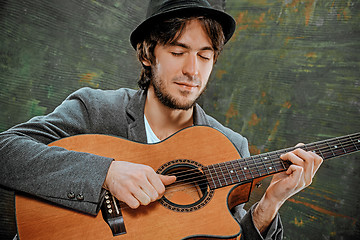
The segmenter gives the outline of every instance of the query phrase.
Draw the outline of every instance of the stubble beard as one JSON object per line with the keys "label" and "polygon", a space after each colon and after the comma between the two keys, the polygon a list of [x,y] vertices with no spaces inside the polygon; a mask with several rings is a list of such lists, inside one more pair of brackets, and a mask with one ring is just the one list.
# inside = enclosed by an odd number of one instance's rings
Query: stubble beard
{"label": "stubble beard", "polygon": [[[156,70],[154,66],[152,69],[152,76],[151,83],[149,83],[153,86],[155,95],[162,104],[170,108],[170,109],[183,110],[188,110],[192,108],[205,90],[206,86],[204,88],[196,98],[195,100],[190,101],[186,102],[182,102],[178,101],[175,97],[171,96],[170,93],[167,92],[162,80],[158,75]],[[189,95],[190,93],[186,91],[182,91],[181,94],[185,97]],[[189,81],[194,81],[189,78],[188,82]],[[185,76],[183,76],[187,78],[189,77]]]}

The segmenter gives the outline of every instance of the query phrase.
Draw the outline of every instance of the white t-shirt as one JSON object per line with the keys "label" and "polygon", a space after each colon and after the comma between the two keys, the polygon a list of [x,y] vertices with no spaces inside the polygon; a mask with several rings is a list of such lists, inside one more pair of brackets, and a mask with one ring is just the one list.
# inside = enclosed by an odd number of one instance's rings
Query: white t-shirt
{"label": "white t-shirt", "polygon": [[160,141],[157,136],[156,136],[151,128],[151,127],[148,122],[146,117],[144,113],[144,118],[146,134],[147,138],[147,143],[155,143],[160,142]]}

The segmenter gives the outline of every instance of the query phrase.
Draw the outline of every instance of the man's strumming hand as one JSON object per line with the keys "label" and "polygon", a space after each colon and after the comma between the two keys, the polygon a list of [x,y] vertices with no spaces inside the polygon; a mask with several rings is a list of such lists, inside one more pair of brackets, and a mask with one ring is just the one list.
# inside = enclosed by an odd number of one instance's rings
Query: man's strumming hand
{"label": "man's strumming hand", "polygon": [[110,166],[104,183],[103,187],[110,191],[117,199],[126,203],[130,207],[134,209],[142,205],[147,205],[152,202],[153,202],[162,197],[165,191],[165,186],[177,181],[175,176],[167,176],[158,174],[150,167],[145,165],[122,161],[113,161]]}

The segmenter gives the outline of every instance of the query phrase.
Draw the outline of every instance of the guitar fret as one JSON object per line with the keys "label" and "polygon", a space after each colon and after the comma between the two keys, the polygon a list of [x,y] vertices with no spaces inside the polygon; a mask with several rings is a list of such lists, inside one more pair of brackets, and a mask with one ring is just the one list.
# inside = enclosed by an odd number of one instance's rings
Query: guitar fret
{"label": "guitar fret", "polygon": [[229,185],[227,182],[226,176],[224,174],[222,169],[221,164],[223,164],[225,163],[222,163],[218,164],[222,175],[223,175],[224,178],[223,178],[225,182],[224,186]]}
{"label": "guitar fret", "polygon": [[315,150],[312,150],[310,146],[308,145],[303,145],[303,148],[307,151],[311,151],[315,152]]}
{"label": "guitar fret", "polygon": [[[297,147],[289,148],[272,152],[260,154],[256,156],[251,156],[246,158],[233,160],[226,162],[213,164],[203,168],[203,170],[209,183],[210,189],[219,188],[243,181],[269,175],[286,170],[292,163],[289,161],[284,161],[279,157],[283,154],[292,151]],[[350,135],[304,145],[299,147],[307,151],[311,151],[321,156],[324,160],[330,158],[354,152],[360,150],[360,142],[359,133]]]}
{"label": "guitar fret", "polygon": [[283,166],[283,161],[284,160],[280,159],[280,155],[279,158],[275,160],[275,164],[273,160],[273,163],[275,168],[275,172],[278,172],[285,169],[284,164]]}
{"label": "guitar fret", "polygon": [[304,150],[310,151],[314,153],[317,153],[316,149],[317,151],[317,148],[315,144],[308,144],[304,146],[306,146],[306,149]]}
{"label": "guitar fret", "polygon": [[[309,145],[310,146],[315,146],[317,147],[315,152],[319,154],[323,159],[327,159],[340,156],[342,155],[351,153],[355,151],[359,151],[360,147],[360,140],[356,138],[359,137],[359,133],[354,134],[340,137],[336,137],[332,139],[317,142]],[[355,141],[354,140],[355,137]]]}
{"label": "guitar fret", "polygon": [[[349,137],[356,149],[355,151],[358,151],[359,150],[355,142],[351,136],[349,136]],[[357,140],[359,144],[360,142],[359,138],[358,140]]]}
{"label": "guitar fret", "polygon": [[[216,188],[216,184],[213,178],[210,170],[208,166],[206,167],[204,167],[203,171],[204,171],[206,176],[210,176],[211,179],[211,181],[209,181],[210,179],[208,178],[207,177],[209,184],[211,189],[212,189]],[[208,174],[206,172],[207,170]]]}
{"label": "guitar fret", "polygon": [[[244,169],[243,167],[245,174],[247,170],[250,174],[252,180],[254,177],[253,173],[252,172],[251,170],[250,172],[250,168],[248,162],[248,160],[247,162],[245,158],[246,167],[245,165]],[[249,159],[248,157],[247,159]]]}
{"label": "guitar fret", "polygon": [[238,163],[239,167],[239,168],[241,171],[243,175],[245,180],[249,179],[247,178],[244,170],[241,164],[242,160],[240,159],[241,160],[237,160],[236,163]]}
{"label": "guitar fret", "polygon": [[[259,157],[257,159],[254,157],[253,156],[254,162],[254,163],[258,172],[259,172],[259,176],[267,175],[266,174],[266,166],[264,166],[264,159],[261,154],[260,156],[259,154]],[[256,162],[255,159],[257,160]]]}
{"label": "guitar fret", "polygon": [[[315,143],[316,148],[315,152],[321,155],[322,158],[324,159],[329,158],[324,156],[325,152],[324,155],[320,150],[317,144]],[[325,143],[330,147],[331,152],[334,157],[335,155],[332,150],[328,143],[329,142]]]}
{"label": "guitar fret", "polygon": [[258,160],[260,160],[259,163],[261,166],[259,166],[260,170],[261,170],[259,175],[262,176],[262,175],[266,175],[266,170],[267,168],[265,163],[266,159],[266,157],[263,157],[261,153],[257,159]]}
{"label": "guitar fret", "polygon": [[[263,176],[262,175],[258,167],[258,165],[255,160],[254,157],[250,157],[252,160],[257,171],[259,176]],[[261,156],[260,154],[260,158],[261,160]]]}
{"label": "guitar fret", "polygon": [[268,175],[269,173],[268,168],[265,161],[269,160],[268,159],[268,158],[266,155],[263,159],[262,157],[263,161],[262,162],[264,166],[266,173],[264,174]]}
{"label": "guitar fret", "polygon": [[[269,168],[270,172],[271,171],[270,173],[276,172],[278,171],[273,161],[274,156],[273,158],[268,152],[267,155],[267,156],[270,161],[270,165],[271,165]],[[274,152],[275,158],[279,158],[279,156],[276,152],[275,154]]]}
{"label": "guitar fret", "polygon": [[305,149],[306,151],[310,151],[319,155],[321,155],[321,156],[324,160],[324,155],[322,151],[321,151],[317,145],[318,144],[312,144],[308,145],[305,145]]}
{"label": "guitar fret", "polygon": [[285,149],[284,149],[282,150],[277,151],[279,157],[278,162],[280,166],[278,167],[282,170],[286,170],[287,168],[284,163],[284,162],[280,157],[281,155],[286,153],[287,152],[289,151]]}
{"label": "guitar fret", "polygon": [[239,169],[240,169],[244,176],[245,181],[246,180],[254,178],[252,177],[250,172],[248,170],[248,165],[246,160],[247,158],[243,159],[241,159],[237,160],[238,166],[239,164]]}
{"label": "guitar fret", "polygon": [[278,155],[275,151],[274,156],[270,155],[270,153],[268,153],[266,154],[269,160],[269,163],[270,167],[268,168],[270,171],[270,173],[276,172],[277,170],[277,169],[273,161],[273,159],[278,157]]}
{"label": "guitar fret", "polygon": [[214,165],[216,164],[213,164],[212,166],[214,170],[216,177],[217,181],[218,181],[220,186],[218,187],[222,187],[223,186],[218,175]]}
{"label": "guitar fret", "polygon": [[338,147],[335,143],[334,145],[334,141],[331,141],[331,144],[330,149],[332,152],[335,158],[337,156],[338,148]]}
{"label": "guitar fret", "polygon": [[[275,172],[277,172],[284,169],[282,164],[283,160],[280,157],[281,155],[279,151],[277,151],[275,160],[275,164],[274,161],[274,159],[272,159],[272,163],[275,169]],[[277,166],[278,164],[278,168]]]}
{"label": "guitar fret", "polygon": [[307,147],[307,151],[311,151],[315,153],[320,152],[316,145],[317,144],[309,144],[311,145],[306,145]]}
{"label": "guitar fret", "polygon": [[238,182],[241,182],[241,179],[240,179],[238,174],[236,170],[236,168],[233,163],[233,161],[230,161],[231,164],[233,169],[234,169],[234,171],[238,180]]}
{"label": "guitar fret", "polygon": [[236,180],[235,182],[233,178],[234,170],[230,168],[232,170],[229,170],[228,165],[232,164],[230,163],[232,162],[226,162],[225,165],[227,171],[230,177],[231,181],[232,184],[236,182]]}
{"label": "guitar fret", "polygon": [[[345,154],[350,153],[354,151],[357,151],[358,150],[356,145],[354,143],[351,137],[352,136],[348,136],[346,137],[338,138],[338,140],[343,148],[345,153]],[[346,139],[346,141],[340,141],[340,139]]]}
{"label": "guitar fret", "polygon": [[[347,138],[348,139],[346,145],[347,146],[346,149],[347,153],[351,153],[359,150],[360,146],[360,139],[358,139],[357,138],[357,142],[359,146],[359,149],[356,143],[356,141],[354,142],[353,138],[351,138],[355,136],[352,136],[348,135]],[[354,137],[356,138],[356,136]],[[359,136],[357,137],[359,138]]]}
{"label": "guitar fret", "polygon": [[280,160],[281,165],[283,169],[286,169],[284,162],[285,161]]}
{"label": "guitar fret", "polygon": [[344,152],[341,148],[341,147],[338,146],[338,142],[336,138],[335,140],[331,141],[332,142],[332,146],[330,147],[332,152],[333,152],[334,157],[344,154]]}
{"label": "guitar fret", "polygon": [[339,139],[340,138],[336,138],[341,147],[341,148],[346,155],[347,152],[343,145]]}

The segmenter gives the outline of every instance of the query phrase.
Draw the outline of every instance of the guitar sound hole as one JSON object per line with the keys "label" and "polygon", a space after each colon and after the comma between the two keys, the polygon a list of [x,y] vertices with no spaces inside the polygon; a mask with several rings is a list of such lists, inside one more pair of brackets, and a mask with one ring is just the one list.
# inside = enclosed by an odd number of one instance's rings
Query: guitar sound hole
{"label": "guitar sound hole", "polygon": [[175,175],[177,178],[176,182],[167,187],[165,193],[163,197],[160,201],[161,204],[170,209],[175,211],[186,212],[193,211],[205,206],[207,202],[211,199],[213,193],[210,189],[206,178],[200,170],[198,163],[192,161],[186,160],[177,160],[171,164],[168,163],[167,167],[163,169],[160,173],[166,175]]}

